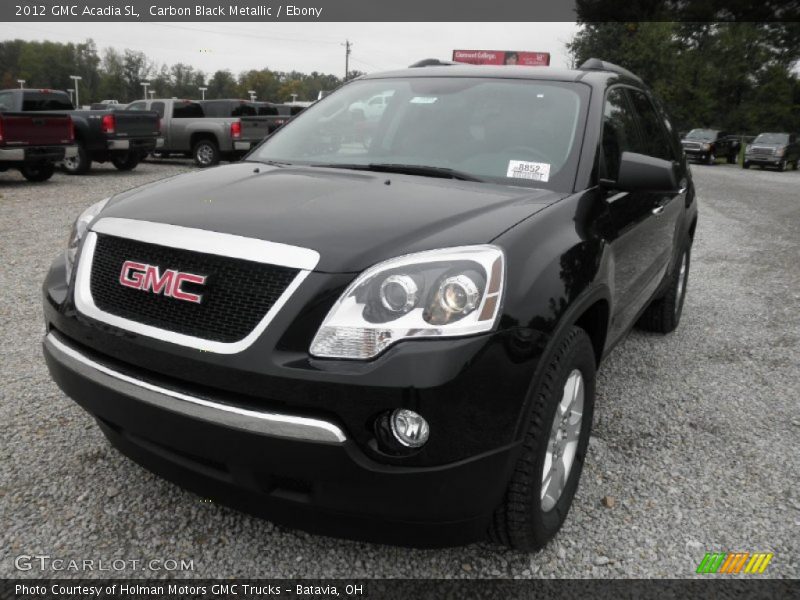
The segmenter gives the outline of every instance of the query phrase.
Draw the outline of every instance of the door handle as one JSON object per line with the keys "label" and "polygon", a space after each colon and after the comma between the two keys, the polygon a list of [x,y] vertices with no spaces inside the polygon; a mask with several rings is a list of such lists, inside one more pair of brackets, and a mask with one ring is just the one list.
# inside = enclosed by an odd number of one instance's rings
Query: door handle
{"label": "door handle", "polygon": [[660,205],[660,206],[653,208],[651,212],[652,212],[653,215],[658,216],[662,214],[664,210],[665,206],[664,205]]}

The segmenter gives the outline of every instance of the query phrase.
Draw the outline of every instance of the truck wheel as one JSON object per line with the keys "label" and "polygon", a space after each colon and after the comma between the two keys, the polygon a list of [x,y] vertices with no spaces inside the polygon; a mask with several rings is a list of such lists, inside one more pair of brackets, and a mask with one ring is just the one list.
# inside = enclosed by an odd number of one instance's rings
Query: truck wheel
{"label": "truck wheel", "polygon": [[91,161],[85,148],[83,143],[79,142],[77,144],[77,156],[70,158],[65,158],[63,161],[63,167],[66,173],[73,175],[87,174],[91,167]]}
{"label": "truck wheel", "polygon": [[129,171],[134,169],[140,162],[140,156],[134,152],[128,152],[121,155],[116,155],[112,157],[111,161],[116,168],[121,171]]}
{"label": "truck wheel", "polygon": [[652,301],[640,318],[636,325],[639,329],[665,334],[674,331],[678,326],[681,316],[687,287],[690,262],[690,246],[687,244],[680,256],[677,267],[671,275],[669,285],[664,295]]}
{"label": "truck wheel", "polygon": [[707,165],[714,165],[716,161],[716,156],[714,152],[710,152],[707,157],[706,162]]}
{"label": "truck wheel", "polygon": [[20,172],[28,181],[35,182],[41,182],[50,179],[54,173],[56,167],[51,163],[44,163],[46,164],[30,165],[26,165],[20,168]]}
{"label": "truck wheel", "polygon": [[220,154],[219,149],[214,141],[210,139],[200,139],[193,147],[192,155],[195,165],[201,168],[211,167],[219,163],[220,159]]}
{"label": "truck wheel", "polygon": [[779,162],[778,167],[777,167],[779,172],[781,172],[785,171],[786,167],[786,160],[784,159]]}
{"label": "truck wheel", "polygon": [[531,411],[520,457],[516,465],[502,503],[496,510],[489,536],[496,541],[522,551],[539,550],[557,533],[566,518],[578,485],[588,444],[593,414],[596,363],[592,344],[584,329],[573,326],[559,346],[544,373],[541,382],[533,395]]}

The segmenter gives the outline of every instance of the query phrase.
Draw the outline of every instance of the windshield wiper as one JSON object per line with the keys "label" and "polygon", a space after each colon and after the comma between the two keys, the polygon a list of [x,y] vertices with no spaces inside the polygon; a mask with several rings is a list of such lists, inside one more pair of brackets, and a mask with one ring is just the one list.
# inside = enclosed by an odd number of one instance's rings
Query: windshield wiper
{"label": "windshield wiper", "polygon": [[414,165],[390,163],[349,164],[343,163],[325,163],[321,164],[312,164],[313,167],[336,168],[406,174],[433,177],[448,178],[466,181],[480,182],[484,182],[485,180],[468,173],[448,168],[423,165]]}
{"label": "windshield wiper", "polygon": [[269,165],[274,166],[289,166],[293,164],[289,162],[284,162],[272,160],[258,160],[250,158],[251,159],[244,159],[240,162],[250,162]]}

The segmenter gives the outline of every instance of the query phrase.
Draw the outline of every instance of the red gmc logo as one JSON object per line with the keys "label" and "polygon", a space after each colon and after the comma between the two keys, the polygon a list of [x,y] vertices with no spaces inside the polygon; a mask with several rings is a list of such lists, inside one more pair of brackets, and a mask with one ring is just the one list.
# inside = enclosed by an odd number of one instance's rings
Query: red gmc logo
{"label": "red gmc logo", "polygon": [[179,272],[171,269],[161,274],[158,266],[129,261],[124,261],[119,278],[119,283],[124,286],[143,290],[177,299],[197,303],[201,303],[202,295],[190,293],[182,290],[181,287],[185,282],[203,285],[207,277],[195,274]]}

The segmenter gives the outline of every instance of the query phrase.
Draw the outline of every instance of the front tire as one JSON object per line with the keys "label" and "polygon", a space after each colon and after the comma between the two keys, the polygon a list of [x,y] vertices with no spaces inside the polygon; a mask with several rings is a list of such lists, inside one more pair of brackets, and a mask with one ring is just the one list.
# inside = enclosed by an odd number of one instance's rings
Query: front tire
{"label": "front tire", "polygon": [[636,325],[639,329],[665,334],[669,333],[675,330],[679,324],[685,299],[688,280],[690,261],[690,247],[687,243],[680,256],[676,267],[670,277],[670,282],[665,294],[659,298],[652,301],[640,318]]}
{"label": "front tire", "polygon": [[82,142],[77,142],[77,156],[63,159],[63,167],[66,173],[73,175],[80,175],[88,173],[91,167],[91,162],[87,150]]}
{"label": "front tire", "polygon": [[201,139],[194,144],[192,152],[193,161],[195,165],[201,168],[205,168],[217,165],[220,160],[220,152],[216,143],[210,139]]}
{"label": "front tire", "polygon": [[140,156],[134,152],[130,151],[122,155],[116,155],[112,157],[111,162],[119,171],[129,171],[134,169],[140,163]]}
{"label": "front tire", "polygon": [[50,179],[54,173],[56,167],[51,163],[44,163],[46,164],[30,165],[26,165],[20,168],[20,172],[26,180],[33,182],[42,182]]}
{"label": "front tire", "polygon": [[534,394],[522,451],[501,504],[496,510],[490,534],[494,540],[522,551],[540,550],[558,532],[566,518],[578,486],[588,444],[593,415],[596,363],[592,344],[586,332],[578,327],[571,327],[550,361]]}
{"label": "front tire", "polygon": [[786,160],[781,160],[778,165],[778,171],[781,172],[785,171],[786,169]]}

